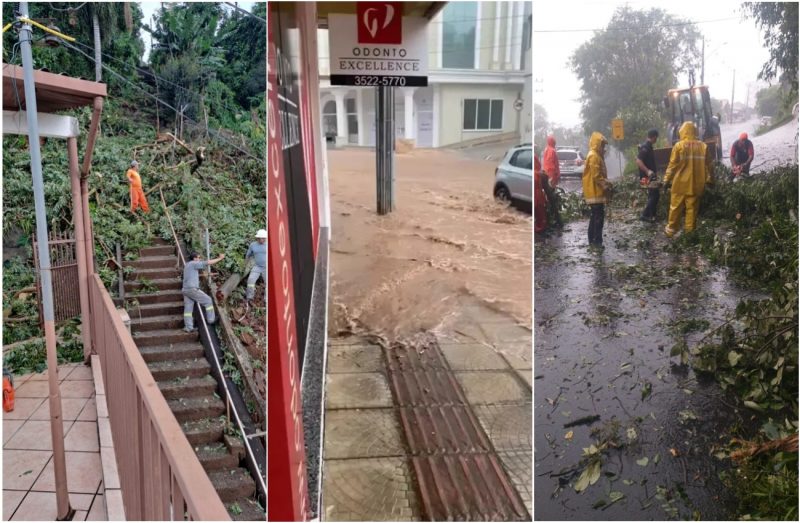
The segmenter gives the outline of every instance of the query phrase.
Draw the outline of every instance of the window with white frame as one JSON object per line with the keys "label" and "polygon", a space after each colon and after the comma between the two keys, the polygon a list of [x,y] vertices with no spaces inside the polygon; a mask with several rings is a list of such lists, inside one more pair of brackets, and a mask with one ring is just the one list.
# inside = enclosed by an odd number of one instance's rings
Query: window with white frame
{"label": "window with white frame", "polygon": [[470,131],[490,131],[503,129],[503,100],[499,99],[464,99],[463,108],[463,130]]}
{"label": "window with white frame", "polygon": [[323,133],[327,136],[336,136],[337,132],[337,122],[336,105],[335,101],[331,100],[326,103],[323,107],[322,121]]}

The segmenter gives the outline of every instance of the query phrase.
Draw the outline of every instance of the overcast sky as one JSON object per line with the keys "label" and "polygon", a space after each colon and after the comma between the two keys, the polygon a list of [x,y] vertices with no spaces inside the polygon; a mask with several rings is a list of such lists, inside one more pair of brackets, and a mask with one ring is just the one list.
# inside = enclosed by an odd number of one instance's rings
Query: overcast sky
{"label": "overcast sky", "polygon": [[[733,70],[736,69],[735,101],[744,102],[750,84],[750,106],[755,102],[757,76],[763,64],[770,56],[763,46],[762,33],[751,18],[742,19],[740,8],[741,3],[728,0],[705,2],[699,0],[689,1],[657,2],[648,0],[615,1],[603,0],[582,0],[578,2],[564,0],[555,2],[534,2],[533,57],[534,101],[545,108],[550,122],[570,127],[580,124],[580,86],[577,78],[568,65],[571,54],[582,44],[592,38],[593,32],[573,32],[545,33],[537,31],[547,30],[602,29],[606,27],[617,7],[626,5],[633,9],[661,8],[678,17],[698,22],[715,20],[714,22],[700,23],[696,27],[706,38],[705,81],[712,97],[730,100],[733,83]],[[688,78],[683,74],[679,79],[682,87],[688,87]],[[700,72],[696,71],[696,81],[700,83]],[[758,86],[767,85],[761,81]]]}
{"label": "overcast sky", "polygon": [[[140,2],[140,6],[143,12],[143,23],[152,26],[152,19],[156,12],[161,6],[161,2],[152,2]],[[145,45],[145,49],[143,57],[143,62],[148,60],[151,44],[150,34],[142,30],[141,35]],[[239,7],[248,11],[252,11],[253,4],[256,2],[235,2]],[[233,10],[233,7],[226,5],[222,6],[229,10]]]}

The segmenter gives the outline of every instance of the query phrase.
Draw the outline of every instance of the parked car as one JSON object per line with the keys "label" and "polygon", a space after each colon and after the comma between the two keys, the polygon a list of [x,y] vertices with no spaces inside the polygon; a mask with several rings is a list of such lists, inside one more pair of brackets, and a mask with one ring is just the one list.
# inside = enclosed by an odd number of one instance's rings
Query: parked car
{"label": "parked car", "polygon": [[521,144],[512,148],[507,152],[499,166],[495,170],[495,180],[493,192],[495,198],[499,200],[512,203],[516,201],[530,203],[532,199],[533,158],[532,144]]}
{"label": "parked car", "polygon": [[581,152],[577,148],[569,147],[558,147],[556,152],[558,157],[561,176],[571,176],[582,177],[584,169],[585,159]]}

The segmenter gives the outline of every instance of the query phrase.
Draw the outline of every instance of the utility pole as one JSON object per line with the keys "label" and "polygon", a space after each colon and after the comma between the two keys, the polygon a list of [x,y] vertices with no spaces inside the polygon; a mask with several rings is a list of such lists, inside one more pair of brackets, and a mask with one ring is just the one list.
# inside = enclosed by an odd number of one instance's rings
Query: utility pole
{"label": "utility pole", "polygon": [[[52,281],[44,191],[38,125],[36,94],[31,46],[32,36],[31,24],[23,23],[19,33],[19,39],[23,68],[25,97],[31,169],[36,221],[36,234],[38,254],[40,262],[40,276],[48,374],[50,419],[57,507],[57,521],[71,520],[75,512],[71,507],[68,495],[64,440],[62,409],[58,377]],[[28,18],[28,2],[20,2],[19,12],[22,17]]]}
{"label": "utility pole", "polygon": [[377,211],[379,215],[384,215],[393,211],[395,199],[394,193],[394,89],[389,86],[376,86],[376,93],[376,178],[377,200]]}
{"label": "utility pole", "polygon": [[703,37],[702,44],[702,50],[701,71],[701,80],[700,84],[705,85],[704,79],[705,65],[705,37]]}
{"label": "utility pole", "polygon": [[732,93],[731,97],[730,110],[730,117],[729,119],[730,123],[733,123],[733,106],[734,102],[735,86],[735,75],[736,71],[734,68],[733,72]]}
{"label": "utility pole", "polygon": [[746,112],[749,108],[749,100],[751,84],[749,81],[747,84],[747,88],[745,102],[745,106]]}

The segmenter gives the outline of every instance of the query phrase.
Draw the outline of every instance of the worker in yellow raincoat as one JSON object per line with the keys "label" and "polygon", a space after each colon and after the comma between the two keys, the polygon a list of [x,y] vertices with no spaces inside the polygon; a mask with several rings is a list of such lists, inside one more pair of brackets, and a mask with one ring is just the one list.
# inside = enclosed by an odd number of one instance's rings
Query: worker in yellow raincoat
{"label": "worker in yellow raincoat", "polygon": [[689,232],[694,230],[701,197],[707,185],[713,184],[711,160],[707,156],[707,148],[706,144],[697,139],[697,131],[694,123],[690,121],[683,123],[679,131],[680,141],[674,145],[664,180],[666,185],[672,183],[670,206],[667,225],[664,231],[668,237],[672,237],[680,228],[680,221],[685,209],[685,231]]}
{"label": "worker in yellow raincoat", "polygon": [[604,158],[608,140],[599,132],[593,132],[590,138],[589,149],[582,178],[583,192],[584,198],[591,210],[588,234],[588,238],[590,247],[603,249],[602,235],[605,216],[605,205],[608,200],[608,194],[611,189],[611,184],[607,178],[607,171]]}

